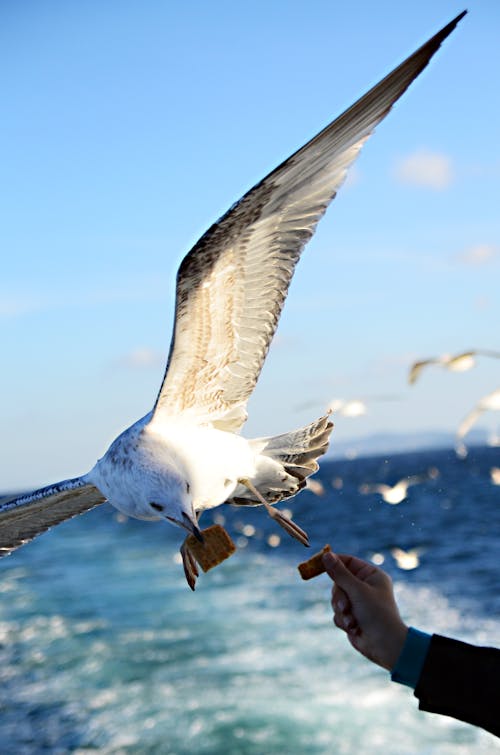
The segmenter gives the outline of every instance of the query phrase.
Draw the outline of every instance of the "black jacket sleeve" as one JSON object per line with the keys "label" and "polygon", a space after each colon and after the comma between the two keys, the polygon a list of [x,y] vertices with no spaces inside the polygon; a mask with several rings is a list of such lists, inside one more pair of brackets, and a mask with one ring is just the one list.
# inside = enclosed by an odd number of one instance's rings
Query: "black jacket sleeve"
{"label": "black jacket sleeve", "polygon": [[500,737],[500,649],[488,647],[479,647],[438,635],[433,635],[415,691],[415,695],[419,700],[419,709],[426,711],[447,715],[482,728]]}

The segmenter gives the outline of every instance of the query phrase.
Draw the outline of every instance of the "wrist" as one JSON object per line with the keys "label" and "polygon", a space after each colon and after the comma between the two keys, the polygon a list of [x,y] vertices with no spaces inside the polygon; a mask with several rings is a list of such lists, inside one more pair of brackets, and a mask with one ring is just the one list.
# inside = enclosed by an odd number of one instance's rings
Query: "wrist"
{"label": "wrist", "polygon": [[388,634],[385,646],[385,651],[382,665],[389,671],[392,671],[401,655],[407,639],[408,633],[408,626],[401,621],[393,627],[392,631]]}

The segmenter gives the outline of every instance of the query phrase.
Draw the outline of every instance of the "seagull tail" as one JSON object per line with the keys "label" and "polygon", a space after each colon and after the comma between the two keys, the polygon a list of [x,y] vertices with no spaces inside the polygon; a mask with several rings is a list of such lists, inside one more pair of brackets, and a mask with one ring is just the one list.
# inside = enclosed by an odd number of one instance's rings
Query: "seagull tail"
{"label": "seagull tail", "polygon": [[[256,452],[257,475],[252,480],[253,485],[270,504],[294,495],[306,486],[306,481],[309,476],[318,470],[319,466],[317,459],[327,451],[333,426],[328,413],[308,425],[293,431],[275,436],[251,440],[250,445]],[[251,492],[239,486],[230,502],[239,505],[256,505],[260,503]]]}

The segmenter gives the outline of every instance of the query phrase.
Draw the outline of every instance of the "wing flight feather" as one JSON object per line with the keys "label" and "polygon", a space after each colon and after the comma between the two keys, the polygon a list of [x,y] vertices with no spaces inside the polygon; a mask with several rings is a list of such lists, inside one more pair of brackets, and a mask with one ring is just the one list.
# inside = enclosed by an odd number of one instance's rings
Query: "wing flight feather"
{"label": "wing flight feather", "polygon": [[88,483],[82,478],[72,478],[46,487],[25,495],[0,502],[0,557],[7,555],[12,551],[33,539],[53,526],[84,512],[104,502],[105,498],[96,487]]}
{"label": "wing flight feather", "polygon": [[462,17],[462,13],[333,122],[254,187],[205,233],[181,263],[177,277],[175,326],[164,380],[154,408],[154,421],[178,414],[192,415],[195,421],[207,421],[222,429],[237,431],[246,419],[246,403],[255,386],[277,325],[296,264],[305,245],[314,233],[316,226],[344,179],[348,168],[373,130],[428,62]]}

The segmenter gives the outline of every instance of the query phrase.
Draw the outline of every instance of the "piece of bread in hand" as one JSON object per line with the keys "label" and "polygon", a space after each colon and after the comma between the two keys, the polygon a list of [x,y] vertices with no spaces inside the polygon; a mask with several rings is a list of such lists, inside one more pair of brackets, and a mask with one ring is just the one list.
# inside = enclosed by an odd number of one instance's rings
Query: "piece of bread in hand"
{"label": "piece of bread in hand", "polygon": [[189,535],[186,541],[188,548],[204,572],[216,566],[229,557],[237,550],[231,538],[225,529],[220,525],[213,525],[201,531],[205,542],[201,543],[194,535]]}
{"label": "piece of bread in hand", "polygon": [[298,569],[303,580],[307,580],[317,576],[325,572],[325,568],[323,564],[322,558],[325,553],[331,551],[331,547],[327,543],[320,552],[316,554],[306,561],[299,564]]}

